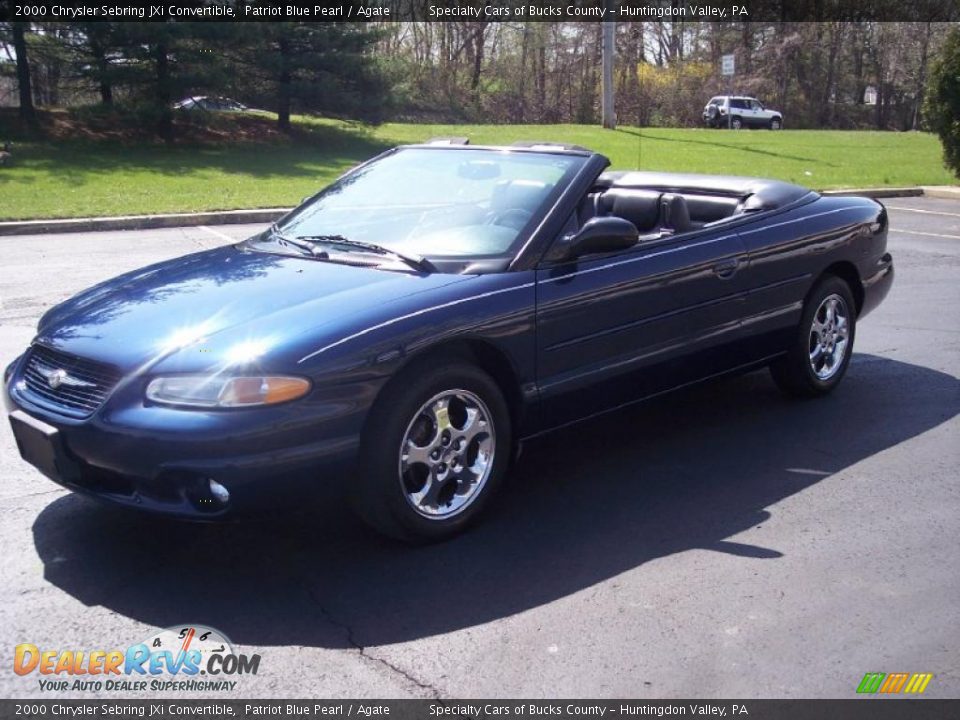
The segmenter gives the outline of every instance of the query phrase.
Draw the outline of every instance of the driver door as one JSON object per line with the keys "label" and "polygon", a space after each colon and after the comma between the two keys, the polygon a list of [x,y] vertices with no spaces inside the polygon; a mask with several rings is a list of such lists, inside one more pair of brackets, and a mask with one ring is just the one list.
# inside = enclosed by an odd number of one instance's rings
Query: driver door
{"label": "driver door", "polygon": [[643,242],[622,253],[573,259],[537,270],[537,371],[544,427],[553,427],[636,400],[728,367],[736,358],[722,349],[738,337],[745,300],[746,250],[737,234],[728,230],[702,230]]}

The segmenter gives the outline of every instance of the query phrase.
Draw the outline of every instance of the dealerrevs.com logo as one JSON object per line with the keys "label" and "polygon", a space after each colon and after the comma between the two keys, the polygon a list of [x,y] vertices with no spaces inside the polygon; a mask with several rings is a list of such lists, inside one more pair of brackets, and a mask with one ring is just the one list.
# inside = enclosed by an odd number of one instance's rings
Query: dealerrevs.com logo
{"label": "dealerrevs.com logo", "polygon": [[248,655],[236,653],[230,641],[220,632],[210,627],[194,624],[168,628],[126,649],[60,650],[42,649],[30,642],[16,645],[14,655],[14,672],[22,676],[38,675],[39,690],[46,692],[83,691],[96,692],[180,691],[229,692],[236,689],[239,675],[255,675],[258,671],[261,658],[258,654]]}

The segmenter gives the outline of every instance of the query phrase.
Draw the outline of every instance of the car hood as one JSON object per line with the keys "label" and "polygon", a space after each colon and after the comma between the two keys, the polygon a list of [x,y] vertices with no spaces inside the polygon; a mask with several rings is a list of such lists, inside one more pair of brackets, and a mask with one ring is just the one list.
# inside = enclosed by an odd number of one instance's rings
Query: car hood
{"label": "car hood", "polygon": [[458,275],[432,274],[426,275],[344,265],[302,257],[250,251],[242,246],[228,246],[171,260],[109,280],[79,294],[50,310],[41,320],[36,341],[55,349],[113,365],[122,370],[144,369],[176,354],[180,370],[198,369],[219,362],[239,345],[269,340],[269,345],[281,353],[286,339],[316,332],[328,337],[357,314],[389,302],[465,279]]}

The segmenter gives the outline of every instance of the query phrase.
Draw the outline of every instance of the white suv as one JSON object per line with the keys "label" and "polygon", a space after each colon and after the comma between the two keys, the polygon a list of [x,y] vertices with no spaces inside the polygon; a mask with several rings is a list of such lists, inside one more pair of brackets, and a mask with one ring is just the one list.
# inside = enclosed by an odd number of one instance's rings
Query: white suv
{"label": "white suv", "polygon": [[780,130],[783,126],[782,114],[778,111],[766,108],[755,98],[744,96],[717,96],[710,99],[703,111],[703,118],[707,127],[740,129],[744,127],[754,128],[759,127]]}

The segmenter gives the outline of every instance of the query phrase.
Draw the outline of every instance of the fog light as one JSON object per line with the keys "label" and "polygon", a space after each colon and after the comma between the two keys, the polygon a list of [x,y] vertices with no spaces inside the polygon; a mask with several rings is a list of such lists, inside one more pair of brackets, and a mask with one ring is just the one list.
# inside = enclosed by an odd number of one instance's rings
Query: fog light
{"label": "fog light", "polygon": [[229,491],[224,486],[212,479],[209,479],[209,487],[211,494],[219,503],[224,504],[228,503],[230,498]]}

